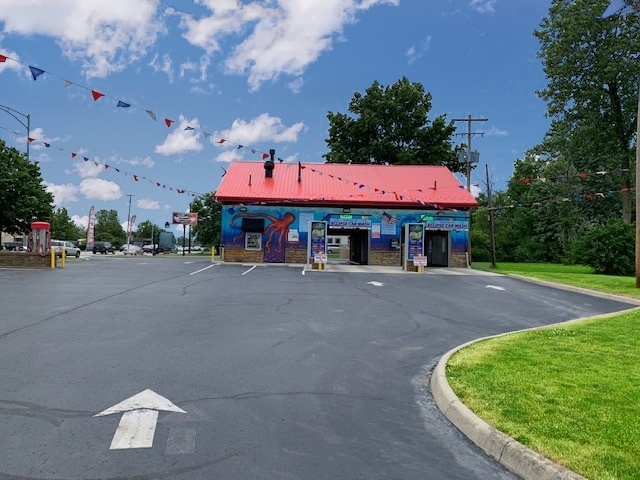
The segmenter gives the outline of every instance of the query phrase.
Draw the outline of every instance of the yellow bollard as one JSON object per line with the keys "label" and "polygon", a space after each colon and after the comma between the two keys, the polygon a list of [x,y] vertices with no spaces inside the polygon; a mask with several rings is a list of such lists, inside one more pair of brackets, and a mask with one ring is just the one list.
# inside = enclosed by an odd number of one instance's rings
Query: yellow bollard
{"label": "yellow bollard", "polygon": [[52,269],[56,268],[56,264],[55,249],[51,248],[50,253],[51,261],[50,265]]}
{"label": "yellow bollard", "polygon": [[318,270],[321,271],[323,270],[323,263],[319,263],[318,266]]}
{"label": "yellow bollard", "polygon": [[422,265],[418,265],[417,269],[417,273],[420,274],[424,273],[423,272],[423,267]]}
{"label": "yellow bollard", "polygon": [[66,249],[63,245],[61,253],[61,266],[62,268],[66,268]]}

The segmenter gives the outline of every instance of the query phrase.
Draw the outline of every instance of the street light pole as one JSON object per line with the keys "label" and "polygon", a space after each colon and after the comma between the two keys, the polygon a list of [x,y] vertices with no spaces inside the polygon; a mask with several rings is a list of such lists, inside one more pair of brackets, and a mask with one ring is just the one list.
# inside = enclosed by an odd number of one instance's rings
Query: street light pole
{"label": "street light pole", "polygon": [[[27,160],[30,161],[30,114],[25,114],[5,105],[0,105],[0,110],[1,110],[15,118],[21,125],[27,129],[27,145],[26,152]],[[26,118],[27,122],[26,124],[16,116],[16,114],[20,115]]]}

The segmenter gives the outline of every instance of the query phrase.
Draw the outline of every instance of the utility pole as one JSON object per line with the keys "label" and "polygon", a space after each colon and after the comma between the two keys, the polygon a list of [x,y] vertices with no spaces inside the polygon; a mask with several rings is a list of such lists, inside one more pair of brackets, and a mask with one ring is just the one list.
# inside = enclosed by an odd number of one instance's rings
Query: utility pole
{"label": "utility pole", "polygon": [[[467,144],[466,167],[467,190],[470,194],[471,180],[471,165],[472,159],[471,140],[473,135],[479,135],[483,136],[484,132],[472,132],[471,129],[472,122],[483,122],[489,120],[486,118],[472,118],[470,113],[466,119],[452,119],[456,122],[467,122]],[[471,215],[469,215],[469,227],[467,248],[468,262],[468,268],[471,264]],[[464,134],[454,134],[457,135],[466,135]]]}
{"label": "utility pole", "polygon": [[453,119],[453,121],[458,122],[467,122],[468,126],[467,134],[454,134],[457,135],[467,135],[467,144],[466,167],[467,189],[470,193],[471,179],[471,158],[472,154],[471,145],[471,140],[473,135],[479,135],[483,136],[485,134],[482,132],[472,132],[471,129],[472,122],[483,122],[489,120],[486,118],[473,118],[469,114],[467,119]]}
{"label": "utility pole", "polygon": [[127,227],[127,232],[126,245],[130,244],[130,237],[131,225],[130,218],[131,202],[132,194],[128,194],[129,200],[128,214]]}
{"label": "utility pole", "polygon": [[496,268],[495,238],[494,225],[494,214],[492,198],[491,190],[491,186],[488,169],[488,164],[485,164],[487,186],[488,208],[489,215],[490,233],[491,257],[491,264],[492,268]]}

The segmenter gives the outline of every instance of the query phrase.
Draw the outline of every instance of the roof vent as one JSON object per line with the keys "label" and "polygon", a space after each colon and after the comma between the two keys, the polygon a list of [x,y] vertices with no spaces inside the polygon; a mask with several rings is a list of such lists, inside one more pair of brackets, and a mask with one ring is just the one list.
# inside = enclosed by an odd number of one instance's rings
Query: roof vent
{"label": "roof vent", "polygon": [[274,162],[275,149],[271,149],[270,152],[270,159],[266,160],[264,164],[265,174],[265,178],[273,178]]}

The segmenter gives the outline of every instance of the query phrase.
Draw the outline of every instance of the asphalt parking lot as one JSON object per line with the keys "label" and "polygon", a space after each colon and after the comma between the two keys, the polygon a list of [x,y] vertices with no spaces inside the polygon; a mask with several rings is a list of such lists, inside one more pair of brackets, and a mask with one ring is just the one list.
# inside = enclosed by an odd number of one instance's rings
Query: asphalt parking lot
{"label": "asphalt parking lot", "polygon": [[443,269],[417,274],[302,272],[302,268],[212,264],[209,257],[97,255],[67,262],[65,270],[0,270],[0,362],[2,369],[0,392],[0,478],[13,479],[320,479],[516,479],[462,436],[433,405],[428,386],[428,374],[442,354],[457,345],[478,337],[630,308],[627,304],[527,283],[509,277]]}

